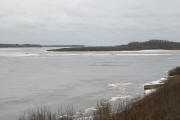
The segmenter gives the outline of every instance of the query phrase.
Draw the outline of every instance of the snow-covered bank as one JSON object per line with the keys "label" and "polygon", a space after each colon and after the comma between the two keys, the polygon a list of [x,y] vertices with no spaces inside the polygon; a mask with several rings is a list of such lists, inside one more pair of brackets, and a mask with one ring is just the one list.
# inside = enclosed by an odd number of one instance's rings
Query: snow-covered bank
{"label": "snow-covered bank", "polygon": [[164,77],[158,80],[154,81],[153,81],[144,85],[144,91],[145,95],[149,94],[155,91],[157,90],[155,89],[162,87],[166,82],[167,78],[164,78]]}

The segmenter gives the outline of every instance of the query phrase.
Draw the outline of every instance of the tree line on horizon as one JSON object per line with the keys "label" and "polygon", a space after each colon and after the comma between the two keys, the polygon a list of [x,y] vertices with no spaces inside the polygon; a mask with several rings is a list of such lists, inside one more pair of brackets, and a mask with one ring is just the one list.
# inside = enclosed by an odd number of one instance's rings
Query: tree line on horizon
{"label": "tree line on horizon", "polygon": [[85,47],[69,48],[65,48],[57,49],[47,50],[50,51],[117,51],[134,50],[144,50],[157,49],[174,50],[180,50],[180,42],[174,42],[166,40],[148,40],[150,41],[140,42],[130,42],[130,43],[126,45],[112,46],[107,46],[91,47]]}

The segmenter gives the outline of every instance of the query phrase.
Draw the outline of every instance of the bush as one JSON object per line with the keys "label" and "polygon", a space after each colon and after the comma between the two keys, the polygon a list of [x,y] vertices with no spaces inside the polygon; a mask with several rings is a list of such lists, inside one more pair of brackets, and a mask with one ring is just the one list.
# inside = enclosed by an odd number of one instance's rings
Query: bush
{"label": "bush", "polygon": [[169,74],[168,72],[169,76],[171,76],[180,75],[180,67],[176,67],[175,69],[169,71]]}

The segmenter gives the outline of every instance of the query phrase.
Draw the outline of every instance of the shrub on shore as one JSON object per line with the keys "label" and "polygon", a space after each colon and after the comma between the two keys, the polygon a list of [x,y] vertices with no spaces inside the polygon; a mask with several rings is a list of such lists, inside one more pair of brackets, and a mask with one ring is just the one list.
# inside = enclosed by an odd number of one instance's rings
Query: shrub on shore
{"label": "shrub on shore", "polygon": [[176,67],[175,69],[170,70],[168,74],[170,75],[168,76],[171,76],[180,75],[180,67]]}

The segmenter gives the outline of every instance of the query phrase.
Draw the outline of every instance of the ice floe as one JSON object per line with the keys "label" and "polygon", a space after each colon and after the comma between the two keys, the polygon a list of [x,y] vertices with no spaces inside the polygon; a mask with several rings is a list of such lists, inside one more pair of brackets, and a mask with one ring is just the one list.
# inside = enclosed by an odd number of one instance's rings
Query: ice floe
{"label": "ice floe", "polygon": [[119,100],[130,99],[132,97],[129,95],[125,96],[121,96],[111,97],[112,98],[108,101],[110,102],[114,102]]}
{"label": "ice floe", "polygon": [[130,82],[126,82],[128,83],[114,83],[108,84],[108,88],[115,89],[116,89],[120,88],[125,87],[133,84]]}

